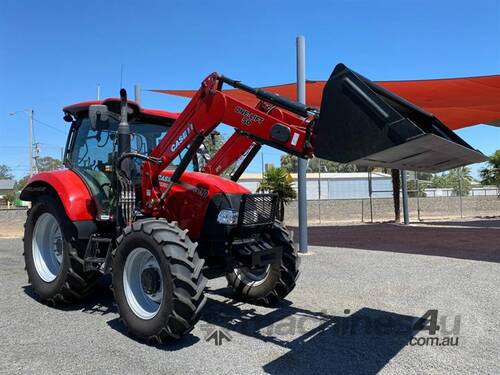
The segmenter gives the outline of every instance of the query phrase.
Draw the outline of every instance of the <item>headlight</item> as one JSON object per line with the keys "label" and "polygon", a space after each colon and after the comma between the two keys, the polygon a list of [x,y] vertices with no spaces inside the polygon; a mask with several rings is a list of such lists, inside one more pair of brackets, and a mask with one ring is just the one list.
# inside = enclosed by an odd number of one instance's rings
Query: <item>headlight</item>
{"label": "headlight", "polygon": [[226,209],[222,209],[219,213],[217,217],[217,222],[221,224],[232,225],[236,225],[238,222],[238,211]]}

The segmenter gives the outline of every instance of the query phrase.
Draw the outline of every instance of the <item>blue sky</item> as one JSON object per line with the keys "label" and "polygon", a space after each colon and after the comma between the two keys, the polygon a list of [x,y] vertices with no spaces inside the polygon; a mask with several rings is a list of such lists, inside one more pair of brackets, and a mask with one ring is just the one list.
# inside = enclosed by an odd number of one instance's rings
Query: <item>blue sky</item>
{"label": "blue sky", "polygon": [[[307,79],[327,79],[335,63],[342,62],[373,80],[417,79],[500,74],[500,1],[470,1],[254,1],[41,1],[3,0],[0,15],[0,163],[12,166],[17,178],[27,173],[27,118],[23,113],[9,117],[8,112],[29,108],[34,108],[36,118],[51,127],[35,121],[35,138],[41,145],[41,155],[59,156],[68,126],[62,119],[62,107],[73,102],[95,98],[97,82],[101,84],[102,97],[116,96],[120,85],[120,64],[124,65],[123,85],[132,93],[134,83],[140,83],[143,88],[197,88],[201,80],[210,72],[217,71],[255,86],[261,86],[295,81],[295,36],[304,34],[307,45]],[[478,126],[458,131],[469,142],[487,154],[500,147],[500,128]],[[180,111],[186,103],[184,99],[143,92],[143,106]],[[280,152],[267,148],[263,150],[265,162],[278,162]],[[260,158],[249,169],[260,169]]]}

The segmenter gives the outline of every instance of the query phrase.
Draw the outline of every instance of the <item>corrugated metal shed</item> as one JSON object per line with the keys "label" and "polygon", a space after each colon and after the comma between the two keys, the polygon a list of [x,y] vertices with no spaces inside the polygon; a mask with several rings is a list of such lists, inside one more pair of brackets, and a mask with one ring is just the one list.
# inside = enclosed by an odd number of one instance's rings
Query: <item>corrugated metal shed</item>
{"label": "corrugated metal shed", "polygon": [[[307,173],[306,177],[307,181],[307,200],[328,199],[360,199],[369,198],[369,181],[367,172],[354,172],[352,173]],[[371,177],[372,180],[373,198],[388,198],[392,197],[392,184],[390,175],[382,173],[374,172]],[[262,173],[245,173],[240,178],[238,182],[253,192],[255,192],[262,178]],[[291,175],[294,181],[294,186],[296,190],[297,173],[292,173]]]}
{"label": "corrugated metal shed", "polygon": [[13,190],[15,185],[15,180],[7,179],[0,179],[0,190]]}

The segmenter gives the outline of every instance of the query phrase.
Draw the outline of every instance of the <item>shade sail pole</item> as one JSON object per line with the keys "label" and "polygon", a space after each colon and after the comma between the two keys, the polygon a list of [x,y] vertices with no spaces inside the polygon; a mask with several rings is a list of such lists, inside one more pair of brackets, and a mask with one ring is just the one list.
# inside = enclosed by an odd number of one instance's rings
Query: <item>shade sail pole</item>
{"label": "shade sail pole", "polygon": [[[308,249],[307,216],[307,187],[306,180],[307,160],[302,158],[298,158],[298,191],[299,241],[299,251],[302,253],[307,253]],[[296,47],[297,87],[297,100],[301,103],[306,103],[306,97],[305,66],[305,38],[299,35],[296,39]]]}

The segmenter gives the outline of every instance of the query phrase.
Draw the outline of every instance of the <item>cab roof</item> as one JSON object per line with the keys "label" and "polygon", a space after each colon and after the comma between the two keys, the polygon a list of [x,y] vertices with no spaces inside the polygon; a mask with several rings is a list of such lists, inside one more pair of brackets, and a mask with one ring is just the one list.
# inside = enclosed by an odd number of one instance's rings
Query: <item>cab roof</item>
{"label": "cab roof", "polygon": [[[80,102],[63,107],[64,112],[77,116],[87,112],[90,105],[102,104],[108,106],[109,110],[119,113],[120,111],[120,98],[109,98],[102,100],[93,100]],[[179,113],[172,112],[156,109],[143,108],[136,102],[128,99],[128,106],[133,110],[134,114],[140,117],[152,117],[161,120],[175,120],[179,117]]]}

